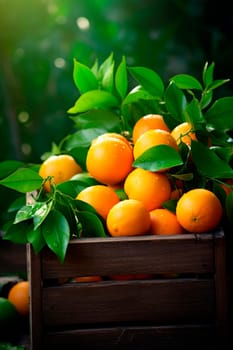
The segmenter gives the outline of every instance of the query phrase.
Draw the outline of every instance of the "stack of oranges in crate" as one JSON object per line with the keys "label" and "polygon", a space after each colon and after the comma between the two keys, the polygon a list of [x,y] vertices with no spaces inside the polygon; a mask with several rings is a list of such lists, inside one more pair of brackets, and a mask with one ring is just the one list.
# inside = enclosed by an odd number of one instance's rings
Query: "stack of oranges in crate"
{"label": "stack of oranges in crate", "polygon": [[74,82],[78,90],[79,95],[73,107],[68,110],[69,117],[73,120],[76,131],[64,137],[58,145],[53,144],[51,151],[43,155],[41,163],[27,165],[13,161],[4,162],[0,165],[3,176],[0,184],[22,193],[31,193],[32,201],[18,205],[12,204],[10,220],[6,223],[4,238],[20,243],[31,243],[37,253],[46,245],[57,255],[60,260],[64,261],[68,244],[71,238],[143,235],[147,234],[164,235],[211,232],[220,225],[230,225],[233,199],[232,190],[233,170],[232,166],[233,124],[230,111],[233,111],[233,97],[224,97],[214,100],[214,90],[227,82],[228,79],[214,80],[214,64],[205,64],[202,74],[202,82],[188,74],[179,74],[169,79],[167,86],[156,72],[146,67],[127,67],[125,56],[117,66],[112,53],[99,67],[97,62],[90,68],[74,59]]}

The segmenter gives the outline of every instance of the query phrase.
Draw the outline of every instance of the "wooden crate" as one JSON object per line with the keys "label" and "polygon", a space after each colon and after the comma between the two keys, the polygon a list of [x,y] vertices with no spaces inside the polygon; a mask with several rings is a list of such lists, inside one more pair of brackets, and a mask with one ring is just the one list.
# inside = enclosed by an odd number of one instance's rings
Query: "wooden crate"
{"label": "wooden crate", "polygon": [[[61,264],[51,250],[45,249],[36,256],[29,244],[27,248],[28,273],[31,289],[31,299],[30,327],[31,349],[49,349],[61,347],[80,349],[146,349],[151,343],[155,349],[193,349],[205,344],[205,349],[215,349],[220,342],[221,348],[227,337],[227,296],[225,256],[225,238],[222,231],[207,234],[189,234],[173,236],[152,236],[117,238],[88,238],[70,241],[65,263]],[[95,275],[107,276],[122,273],[146,273],[155,274],[153,279],[121,281],[114,281],[107,278],[100,282],[78,283],[62,283],[69,277]],[[172,274],[179,274],[176,278]]]}

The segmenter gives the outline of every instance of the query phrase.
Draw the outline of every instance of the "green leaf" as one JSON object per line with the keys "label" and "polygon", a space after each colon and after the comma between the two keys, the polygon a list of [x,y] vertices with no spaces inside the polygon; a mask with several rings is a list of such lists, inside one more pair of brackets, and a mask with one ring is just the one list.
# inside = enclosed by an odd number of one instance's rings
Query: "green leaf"
{"label": "green leaf", "polygon": [[183,122],[185,119],[183,112],[185,108],[187,105],[187,101],[185,96],[183,92],[178,88],[174,82],[171,82],[166,89],[165,98],[166,107],[168,111],[175,120],[179,123]]}
{"label": "green leaf", "polygon": [[90,212],[81,211],[83,212],[77,212],[77,216],[82,226],[81,238],[82,237],[107,237],[104,227],[102,222],[98,216]]}
{"label": "green leaf", "polygon": [[28,231],[27,234],[27,241],[32,244],[34,250],[36,254],[40,252],[41,250],[46,244],[45,240],[44,240],[42,231],[41,227],[36,228],[38,229],[33,229]]}
{"label": "green leaf", "polygon": [[117,92],[118,92],[122,99],[124,98],[127,92],[128,87],[127,70],[125,57],[123,55],[122,60],[117,69],[115,77],[115,84]]}
{"label": "green leaf", "polygon": [[79,97],[75,103],[75,105],[68,110],[68,113],[72,114],[76,114],[97,108],[101,108],[105,109],[107,108],[116,107],[120,104],[118,100],[114,95],[107,91],[101,90],[91,90],[93,91],[88,91],[83,94]]}
{"label": "green leaf", "polygon": [[120,125],[121,121],[118,114],[113,111],[109,110],[102,110],[95,109],[89,111],[85,113],[80,114],[77,116],[71,117],[71,118],[75,124],[76,129],[94,129],[94,128],[98,129],[102,129],[108,131],[120,131]]}
{"label": "green leaf", "polygon": [[140,102],[142,100],[153,100],[154,98],[151,94],[146,91],[142,86],[138,86],[131,90],[127,96],[126,94],[126,96],[122,102],[122,106],[124,107],[124,105],[134,103]]}
{"label": "green leaf", "polygon": [[130,67],[128,69],[130,73],[139,84],[152,95],[155,96],[162,97],[164,92],[164,84],[160,76],[154,71],[148,68],[142,67]]}
{"label": "green leaf", "polygon": [[193,125],[196,130],[200,128],[200,124],[201,125],[205,123],[205,119],[202,112],[200,105],[197,99],[195,98],[193,98],[190,103],[186,105],[184,112],[185,110],[186,120],[189,121]]}
{"label": "green leaf", "polygon": [[114,69],[115,65],[114,62],[113,62],[104,73],[102,80],[102,89],[111,92],[113,92],[114,84]]}
{"label": "green leaf", "polygon": [[207,88],[211,83],[212,85],[213,79],[213,75],[215,64],[213,63],[212,62],[209,66],[207,61],[204,66],[203,73],[202,77],[205,88]]}
{"label": "green leaf", "polygon": [[233,178],[233,171],[229,165],[221,159],[212,151],[206,146],[201,143],[197,141],[192,141],[191,145],[191,149],[193,162],[195,165],[199,173],[209,178]]}
{"label": "green leaf", "polygon": [[232,119],[233,111],[233,97],[224,97],[215,101],[213,105],[209,108],[205,115],[206,120],[209,125],[216,129],[227,130],[232,130],[233,128],[233,117]]}
{"label": "green leaf", "polygon": [[17,170],[19,168],[23,166],[24,164],[21,162],[13,160],[7,160],[0,163],[0,178],[2,179],[6,177]]}
{"label": "green leaf", "polygon": [[39,174],[29,168],[20,168],[5,178],[0,181],[0,184],[4,186],[23,193],[30,192],[37,189],[41,187],[43,180]]}
{"label": "green leaf", "polygon": [[84,147],[89,147],[93,139],[94,139],[102,134],[106,132],[106,129],[96,128],[92,128],[88,129],[83,129],[76,132],[67,137],[67,138],[64,142],[64,143],[63,147],[67,150],[69,151],[70,150],[73,148],[77,147],[82,148],[80,147],[86,148]]}
{"label": "green leaf", "polygon": [[87,178],[82,178],[75,180],[75,178],[57,185],[57,190],[61,191],[61,192],[74,198],[75,198],[80,191],[89,186],[98,184],[100,183],[93,178],[91,177],[85,177]]}
{"label": "green leaf", "polygon": [[212,90],[211,91],[221,86],[230,81],[230,79],[220,79],[222,80],[218,79],[220,80],[215,80],[208,86],[208,90]]}
{"label": "green leaf", "polygon": [[114,62],[113,57],[113,53],[111,53],[103,62],[100,66],[97,72],[97,75],[100,82],[104,79],[104,77],[109,70],[112,66]]}
{"label": "green leaf", "polygon": [[39,227],[46,217],[51,209],[52,205],[52,201],[48,201],[50,202],[35,202],[31,204],[28,204],[19,209],[16,215],[14,222],[16,224],[23,221],[31,219],[33,219],[34,227],[35,230]]}
{"label": "green leaf", "polygon": [[96,77],[89,67],[85,66],[87,65],[82,64],[75,59],[74,60],[73,78],[76,86],[80,92],[82,94],[90,90],[94,90],[98,88],[98,81]]}
{"label": "green leaf", "polygon": [[173,148],[167,145],[156,145],[158,146],[154,146],[147,150],[139,157],[134,161],[133,166],[142,168],[146,170],[153,171],[158,171],[166,169],[183,164],[183,162],[178,152]]}
{"label": "green leaf", "polygon": [[9,240],[13,242],[13,243],[24,244],[28,243],[27,236],[29,232],[33,231],[34,228],[32,220],[26,220],[28,221],[18,222],[20,223],[10,225],[7,230],[3,237],[4,240]]}
{"label": "green leaf", "polygon": [[70,238],[70,230],[69,225],[64,215],[56,210],[52,210],[48,215],[41,226],[42,230],[43,237],[45,241],[48,246],[57,256],[61,262],[64,262],[65,257],[67,248]]}
{"label": "green leaf", "polygon": [[174,82],[180,89],[194,89],[201,90],[203,89],[202,86],[198,80],[192,76],[187,74],[178,74],[169,79],[170,82]]}

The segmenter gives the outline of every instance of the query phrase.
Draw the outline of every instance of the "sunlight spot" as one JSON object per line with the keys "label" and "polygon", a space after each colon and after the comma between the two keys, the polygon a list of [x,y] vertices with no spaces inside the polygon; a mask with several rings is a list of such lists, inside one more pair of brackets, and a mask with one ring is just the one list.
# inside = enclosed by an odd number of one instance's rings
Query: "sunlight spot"
{"label": "sunlight spot", "polygon": [[18,119],[20,123],[26,123],[29,119],[29,113],[25,111],[23,111],[18,114]]}
{"label": "sunlight spot", "polygon": [[84,30],[88,30],[90,26],[90,24],[89,20],[85,17],[79,17],[78,19],[77,17],[76,23],[79,29]]}
{"label": "sunlight spot", "polygon": [[32,148],[31,148],[30,144],[24,143],[24,145],[23,143],[21,147],[23,154],[28,155],[32,152]]}
{"label": "sunlight spot", "polygon": [[60,68],[60,69],[65,67],[66,63],[66,62],[63,58],[59,57],[54,60],[54,64],[56,68]]}

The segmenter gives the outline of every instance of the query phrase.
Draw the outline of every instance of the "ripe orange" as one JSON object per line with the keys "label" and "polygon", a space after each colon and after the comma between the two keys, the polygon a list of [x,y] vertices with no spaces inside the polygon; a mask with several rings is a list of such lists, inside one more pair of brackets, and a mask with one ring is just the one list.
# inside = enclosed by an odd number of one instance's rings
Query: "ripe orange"
{"label": "ripe orange", "polygon": [[184,233],[184,229],[183,228],[180,224],[177,219],[176,214],[175,214],[167,209],[163,208],[158,208],[160,209],[155,209],[151,211],[150,210],[151,224],[150,232],[155,235],[167,235],[180,234]]}
{"label": "ripe orange", "polygon": [[170,130],[164,120],[163,116],[158,114],[148,114],[137,120],[137,121],[134,125],[132,133],[133,144],[134,142],[134,145],[136,141],[145,131],[153,129],[160,129],[168,131],[170,131]]}
{"label": "ripe orange", "polygon": [[128,139],[122,134],[114,132],[107,132],[105,133],[100,135],[95,139],[92,141],[92,143],[97,142],[103,139],[110,138],[108,137],[115,138],[116,138],[122,141],[126,144],[131,148],[132,148],[132,145]]}
{"label": "ripe orange", "polygon": [[112,207],[114,205],[120,201],[120,200],[116,193],[111,187],[104,185],[93,185],[88,187],[87,187],[80,191],[78,195],[77,194],[76,199],[81,200],[93,206],[98,213],[105,219],[106,219],[109,211]]}
{"label": "ripe orange", "polygon": [[87,169],[90,175],[100,182],[104,184],[114,185],[122,182],[131,170],[133,161],[133,151],[131,146],[130,146],[124,141],[116,137],[109,136],[96,139],[92,143],[87,153],[86,164]]}
{"label": "ripe orange", "polygon": [[107,228],[111,236],[133,236],[142,235],[148,233],[150,226],[150,216],[149,212],[141,201],[134,199],[126,199],[121,201],[112,207],[109,212],[106,220]]}
{"label": "ripe orange", "polygon": [[137,168],[132,170],[126,178],[124,184],[124,190],[127,195],[129,199],[135,199],[139,200],[144,204],[148,211],[161,207],[164,202],[170,199],[171,193],[171,185],[169,180],[166,174],[162,173],[152,172],[141,168]]}
{"label": "ripe orange", "polygon": [[103,280],[104,279],[100,276],[96,275],[97,276],[78,276],[73,279],[76,282],[98,282]]}
{"label": "ripe orange", "polygon": [[[73,157],[69,155],[65,154],[60,154],[62,155],[55,155],[51,156],[42,163],[39,170],[39,175],[44,179],[45,179],[49,176],[53,177],[52,181],[56,184],[58,184],[68,180],[76,174],[80,173],[82,172],[82,168],[78,165]],[[50,190],[50,182],[49,180],[44,183],[44,187],[45,191],[49,192]]]}
{"label": "ripe orange", "polygon": [[154,130],[149,130],[143,133],[137,140],[134,145],[133,151],[134,155],[134,159],[136,159],[143,153],[148,149],[154,146],[160,145],[163,144],[170,146],[177,150],[178,150],[178,147],[176,142],[171,133],[165,130],[157,129],[152,129]]}
{"label": "ripe orange", "polygon": [[11,288],[8,294],[8,299],[16,308],[19,314],[23,316],[27,316],[29,313],[29,282],[27,281],[19,281]]}
{"label": "ripe orange", "polygon": [[182,141],[184,143],[190,146],[192,140],[197,140],[196,135],[191,124],[187,122],[183,122],[175,127],[171,132],[171,134],[178,144]]}
{"label": "ripe orange", "polygon": [[179,222],[187,231],[197,233],[207,232],[212,230],[216,228],[219,224],[221,220],[223,213],[223,209],[220,201],[214,193],[209,190],[202,188],[195,188],[183,194],[177,203],[176,212],[177,218]]}

